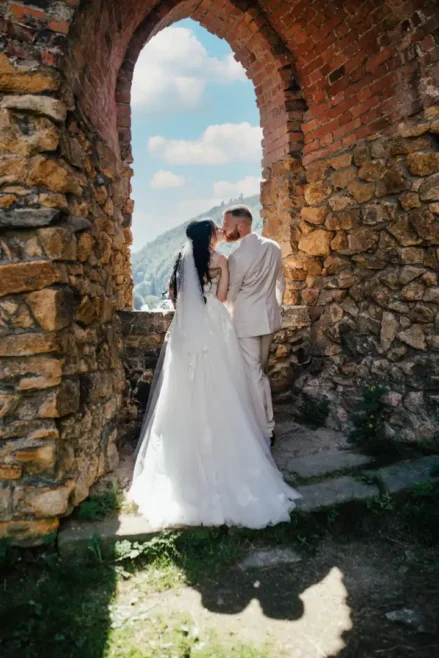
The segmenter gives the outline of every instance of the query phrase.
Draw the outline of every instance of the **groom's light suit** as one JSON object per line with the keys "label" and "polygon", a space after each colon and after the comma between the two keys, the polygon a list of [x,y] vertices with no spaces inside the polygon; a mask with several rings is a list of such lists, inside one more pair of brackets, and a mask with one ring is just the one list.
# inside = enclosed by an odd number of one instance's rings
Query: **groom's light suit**
{"label": "groom's light suit", "polygon": [[233,316],[234,325],[241,345],[251,394],[259,425],[266,439],[271,438],[274,428],[273,412],[270,385],[265,370],[274,333],[281,328],[281,306],[285,289],[285,281],[282,270],[282,256],[280,246],[275,242],[252,233],[242,238],[237,250],[230,255],[229,260],[230,279],[227,304]]}

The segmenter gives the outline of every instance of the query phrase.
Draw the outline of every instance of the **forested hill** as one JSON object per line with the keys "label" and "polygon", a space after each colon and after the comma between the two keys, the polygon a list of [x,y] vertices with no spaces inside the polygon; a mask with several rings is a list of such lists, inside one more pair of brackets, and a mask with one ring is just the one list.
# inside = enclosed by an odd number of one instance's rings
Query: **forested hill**
{"label": "forested hill", "polygon": [[[134,282],[135,308],[139,309],[145,305],[153,309],[157,304],[162,294],[167,288],[169,278],[175,259],[185,240],[185,230],[191,220],[190,220],[160,235],[154,240],[132,255],[132,265]],[[261,208],[259,195],[232,200],[227,204],[215,207],[199,215],[195,219],[210,217],[218,224],[222,225],[222,217],[225,207],[237,203],[243,203],[249,206],[252,212],[254,220],[254,230],[259,233],[262,231],[262,221],[260,215]],[[228,253],[233,249],[234,245],[223,245],[221,251]]]}

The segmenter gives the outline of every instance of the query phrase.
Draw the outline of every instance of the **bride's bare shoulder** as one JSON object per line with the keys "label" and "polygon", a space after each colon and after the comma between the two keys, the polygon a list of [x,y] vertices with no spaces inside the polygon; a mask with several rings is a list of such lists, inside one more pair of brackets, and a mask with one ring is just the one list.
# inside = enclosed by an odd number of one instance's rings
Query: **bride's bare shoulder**
{"label": "bride's bare shoulder", "polygon": [[226,264],[228,261],[227,257],[223,254],[221,254],[216,251],[214,251],[211,255],[210,262],[210,266],[211,268],[215,268],[220,267]]}

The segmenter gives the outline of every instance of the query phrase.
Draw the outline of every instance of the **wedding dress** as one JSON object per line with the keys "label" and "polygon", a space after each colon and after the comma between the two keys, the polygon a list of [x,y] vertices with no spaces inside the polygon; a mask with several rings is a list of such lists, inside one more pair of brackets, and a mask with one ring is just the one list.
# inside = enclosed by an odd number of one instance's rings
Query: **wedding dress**
{"label": "wedding dress", "polygon": [[240,348],[229,313],[216,296],[218,279],[214,279],[201,290],[195,268],[191,244],[187,244],[183,253],[181,278],[176,311],[156,373],[140,437],[130,497],[155,530],[175,526],[240,526],[255,529],[287,521],[299,494],[285,483],[271,456],[269,448],[257,425],[247,388]]}

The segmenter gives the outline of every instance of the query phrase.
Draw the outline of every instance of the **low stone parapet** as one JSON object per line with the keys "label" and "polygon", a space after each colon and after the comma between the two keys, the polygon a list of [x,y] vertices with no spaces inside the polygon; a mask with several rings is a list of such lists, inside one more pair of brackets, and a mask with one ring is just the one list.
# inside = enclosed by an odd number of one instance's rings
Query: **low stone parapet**
{"label": "low stone parapet", "polygon": [[[127,377],[125,412],[120,424],[120,436],[122,440],[136,441],[147,401],[156,366],[166,333],[172,321],[173,311],[158,312],[124,311],[119,313],[121,322],[123,349],[123,361]],[[308,308],[304,306],[286,306],[283,310],[283,321],[281,330],[274,337],[268,365],[268,371],[275,399],[289,392],[295,379],[302,371],[308,360],[310,327]]]}

